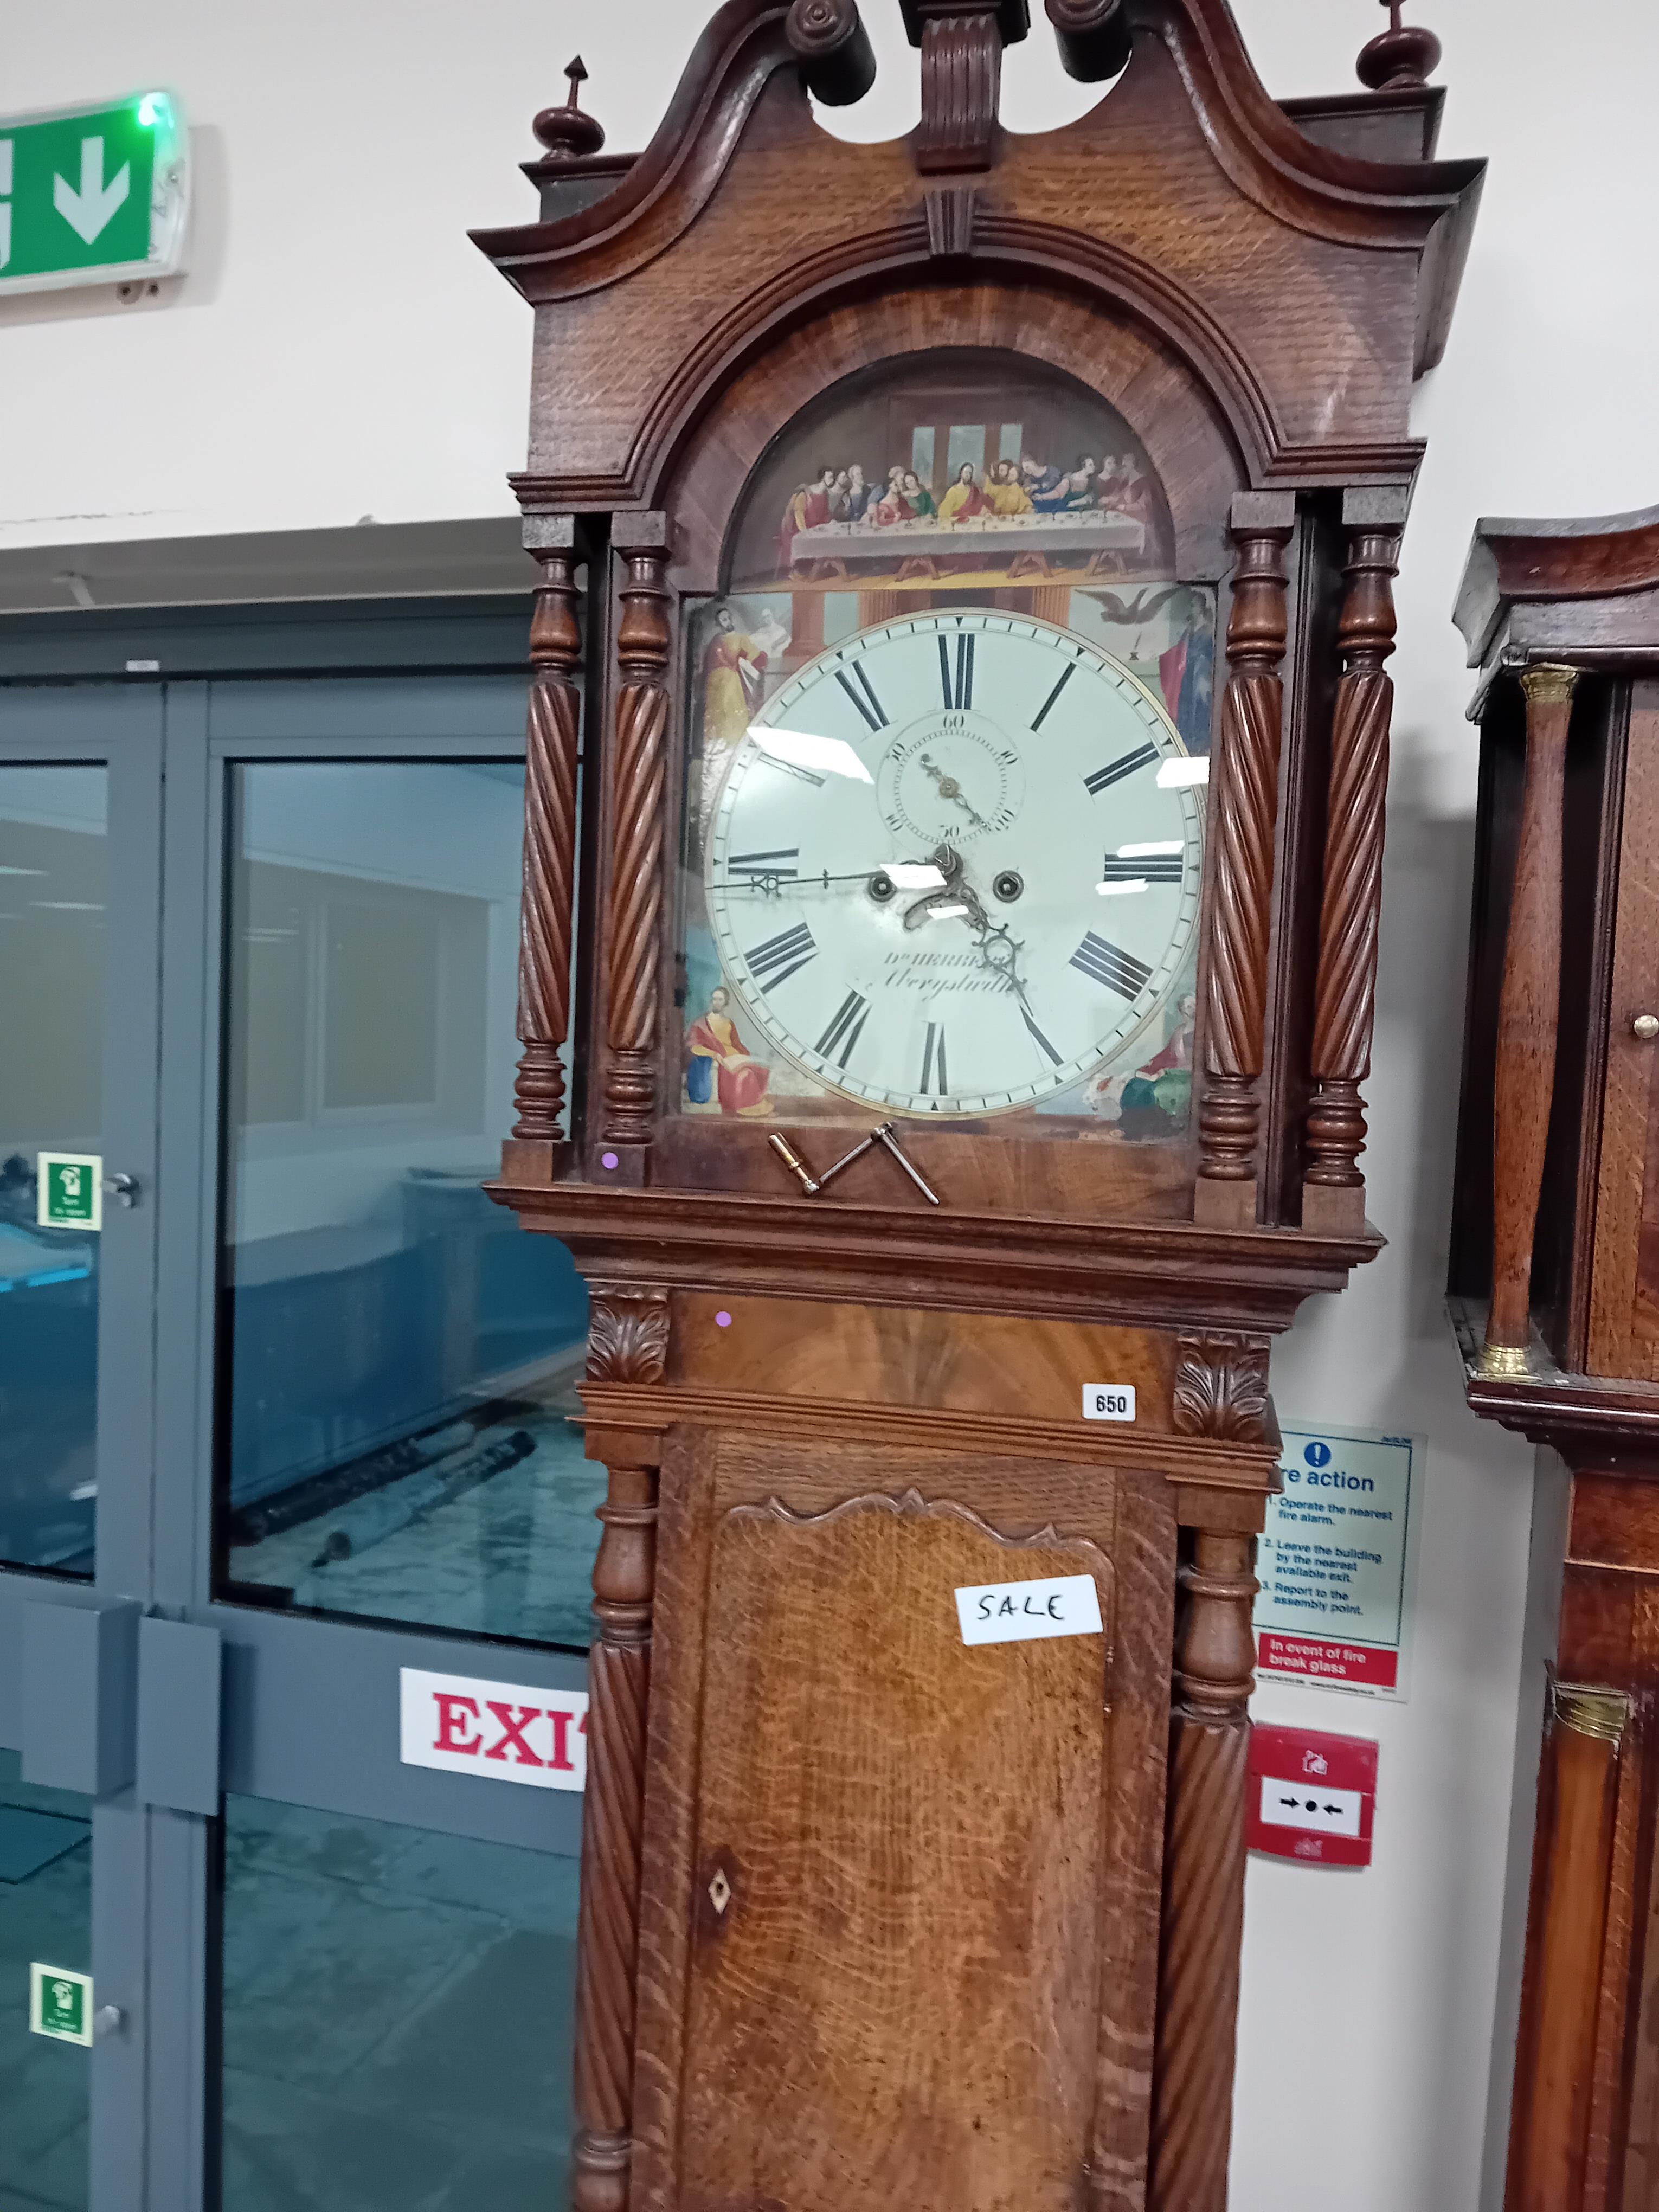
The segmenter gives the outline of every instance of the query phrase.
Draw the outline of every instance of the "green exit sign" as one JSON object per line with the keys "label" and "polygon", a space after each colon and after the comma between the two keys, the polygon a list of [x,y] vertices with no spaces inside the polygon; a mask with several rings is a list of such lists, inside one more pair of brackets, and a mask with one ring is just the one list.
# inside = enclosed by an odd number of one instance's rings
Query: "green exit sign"
{"label": "green exit sign", "polygon": [[181,267],[189,201],[188,134],[179,101],[167,91],[146,91],[114,101],[0,119],[0,294],[138,279],[174,273]]}

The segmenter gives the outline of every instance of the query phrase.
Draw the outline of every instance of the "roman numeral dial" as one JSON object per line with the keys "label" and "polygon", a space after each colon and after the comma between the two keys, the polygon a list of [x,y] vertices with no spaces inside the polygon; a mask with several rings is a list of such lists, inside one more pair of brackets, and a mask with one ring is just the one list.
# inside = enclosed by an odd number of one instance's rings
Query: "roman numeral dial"
{"label": "roman numeral dial", "polygon": [[688,802],[702,875],[689,896],[684,957],[689,1110],[787,1116],[793,1103],[839,1095],[889,1113],[944,1121],[1038,1109],[1086,1119],[1117,1074],[1187,1066],[1200,891],[1205,762],[1189,756],[1155,691],[1157,658],[1132,671],[1076,634],[1010,610],[978,606],[905,614],[856,632],[793,670],[781,651],[724,757],[703,747]]}

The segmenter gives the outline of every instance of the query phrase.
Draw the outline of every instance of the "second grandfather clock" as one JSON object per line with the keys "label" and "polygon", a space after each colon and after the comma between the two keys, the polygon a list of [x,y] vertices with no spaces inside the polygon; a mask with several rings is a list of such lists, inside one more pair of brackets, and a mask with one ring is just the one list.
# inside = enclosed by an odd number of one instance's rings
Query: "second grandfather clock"
{"label": "second grandfather clock", "polygon": [[1390,709],[1391,584],[1417,465],[1410,387],[1444,344],[1482,168],[1434,160],[1433,38],[1394,24],[1360,58],[1364,91],[1279,106],[1257,82],[1224,0],[1048,0],[1043,35],[1101,98],[1063,130],[1014,137],[998,120],[1004,48],[1032,33],[1025,0],[897,0],[921,61],[921,121],[887,144],[842,143],[813,114],[868,89],[872,50],[854,0],[730,0],[711,17],[650,147],[616,158],[577,95],[538,116],[539,221],[477,240],[537,313],[529,468],[514,481],[535,560],[519,1115],[495,1195],[570,1247],[592,1291],[587,1449],[609,1470],[596,1590],[579,1966],[574,2198],[579,2212],[1208,2212],[1224,2204],[1242,1915],[1253,1545],[1277,1471],[1267,1352],[1303,1301],[1376,1253],[1362,1175]]}

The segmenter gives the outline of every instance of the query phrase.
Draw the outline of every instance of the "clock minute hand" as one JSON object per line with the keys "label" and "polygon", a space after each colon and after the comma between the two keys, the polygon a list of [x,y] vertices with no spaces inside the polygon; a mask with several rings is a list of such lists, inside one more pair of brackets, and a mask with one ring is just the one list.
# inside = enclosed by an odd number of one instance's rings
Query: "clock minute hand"
{"label": "clock minute hand", "polygon": [[781,871],[761,868],[745,869],[728,879],[728,888],[741,884],[768,896],[780,896],[786,887],[792,892],[847,884],[871,884],[884,878],[892,890],[891,872],[895,869],[908,870],[928,867],[933,864],[904,860],[884,862],[872,867],[845,872],[815,871],[786,876]]}

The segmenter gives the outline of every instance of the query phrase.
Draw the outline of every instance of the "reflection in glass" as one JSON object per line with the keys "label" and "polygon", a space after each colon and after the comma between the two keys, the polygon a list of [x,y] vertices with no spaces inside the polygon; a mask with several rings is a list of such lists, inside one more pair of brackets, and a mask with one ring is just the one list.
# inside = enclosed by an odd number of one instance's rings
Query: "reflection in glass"
{"label": "reflection in glass", "polygon": [[99,1235],[88,1230],[38,1225],[37,1159],[40,1151],[100,1154],[106,896],[106,773],[101,768],[41,765],[0,768],[0,1561],[84,1574],[92,1571],[96,1491],[95,1449]]}
{"label": "reflection in glass", "polygon": [[18,2212],[82,2212],[88,2202],[88,2050],[30,2033],[28,2004],[30,1967],[33,1962],[82,1973],[90,1972],[90,1828],[86,1802],[70,1794],[21,1783],[17,1754],[0,1749],[0,2208]]}
{"label": "reflection in glass", "polygon": [[512,1119],[523,779],[519,765],[425,763],[252,764],[233,770],[223,1300],[231,1354],[220,1443],[222,1558],[231,1595],[260,1601],[538,1640],[586,1644],[599,1485],[574,1421],[586,1333],[586,1293],[562,1245],[526,1232],[481,1193]]}
{"label": "reflection in glass", "polygon": [[224,1803],[223,2212],[540,2212],[566,2201],[577,1860],[232,1796]]}

